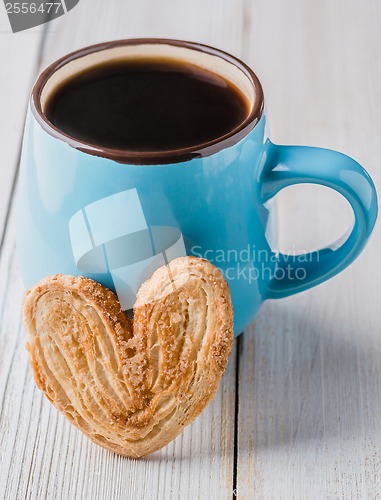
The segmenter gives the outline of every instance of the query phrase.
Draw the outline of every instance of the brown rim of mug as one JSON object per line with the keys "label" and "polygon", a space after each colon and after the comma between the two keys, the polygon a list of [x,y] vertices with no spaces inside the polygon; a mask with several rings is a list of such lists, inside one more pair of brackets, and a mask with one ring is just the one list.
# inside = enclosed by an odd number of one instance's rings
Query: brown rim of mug
{"label": "brown rim of mug", "polygon": [[[249,133],[255,126],[262,116],[264,105],[263,91],[260,81],[252,70],[243,62],[234,56],[213,47],[199,43],[172,39],[156,38],[135,38],[108,42],[97,44],[80,49],[65,56],[53,63],[42,72],[33,88],[31,98],[31,111],[44,130],[54,137],[63,141],[72,147],[82,152],[92,155],[109,159],[123,164],[148,165],[158,164],[177,163],[192,159],[211,155],[223,149],[234,145]],[[148,152],[114,149],[99,146],[81,141],[63,132],[50,122],[43,112],[40,99],[44,86],[52,75],[59,69],[69,62],[92,53],[126,45],[141,45],[143,44],[163,44],[183,47],[215,55],[237,66],[251,81],[255,89],[255,101],[250,112],[243,122],[228,133],[220,137],[198,145],[173,150],[153,151]]]}

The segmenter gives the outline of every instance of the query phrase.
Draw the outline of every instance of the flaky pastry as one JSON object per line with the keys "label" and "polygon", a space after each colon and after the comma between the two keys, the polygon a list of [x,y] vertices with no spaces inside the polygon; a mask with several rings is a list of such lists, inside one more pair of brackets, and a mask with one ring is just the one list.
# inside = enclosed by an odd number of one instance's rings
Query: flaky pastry
{"label": "flaky pastry", "polygon": [[134,308],[134,320],[130,320],[122,310],[116,296],[109,290],[88,278],[60,275],[44,278],[25,295],[23,311],[32,368],[37,385],[64,416],[95,443],[119,454],[131,457],[141,457],[160,449],[177,436],[187,424],[191,423],[214,397],[227,364],[233,340],[233,313],[229,289],[221,273],[209,261],[184,256],[159,269],[140,288]]}

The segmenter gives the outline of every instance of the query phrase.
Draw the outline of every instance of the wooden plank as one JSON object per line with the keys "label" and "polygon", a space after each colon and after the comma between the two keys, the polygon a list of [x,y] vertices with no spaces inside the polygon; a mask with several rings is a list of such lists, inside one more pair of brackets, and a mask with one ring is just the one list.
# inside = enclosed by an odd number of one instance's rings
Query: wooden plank
{"label": "wooden plank", "polygon": [[231,498],[233,469],[235,382],[235,350],[231,358],[228,369],[216,398],[203,414],[174,441],[164,449],[145,459],[131,460],[112,454],[94,445],[63,418],[48,402],[34,385],[26,351],[24,335],[20,322],[20,311],[23,294],[23,288],[19,278],[14,251],[15,210],[11,216],[0,267],[0,275],[6,278],[0,289],[1,305],[0,339],[4,349],[2,362],[0,366],[0,429],[1,466],[0,471],[0,490],[6,499],[23,498],[122,498],[132,494],[134,498],[152,498],[153,493],[158,499],[177,498],[180,491],[182,498]]}
{"label": "wooden plank", "polygon": [[70,50],[75,50],[84,46],[104,41],[138,37],[154,37],[175,38],[196,41],[212,45],[227,50],[236,55],[241,55],[243,42],[242,27],[244,17],[243,0],[211,0],[207,2],[200,0],[192,2],[180,2],[173,0],[163,0],[156,2],[149,0],[141,0],[132,4],[128,2],[103,2],[96,0],[90,4],[83,1],[63,18],[52,21],[43,61],[45,65],[66,54]]}
{"label": "wooden plank", "polygon": [[[380,470],[381,436],[379,417],[381,410],[381,392],[379,293],[381,232],[378,224],[372,240],[361,257],[345,272],[324,285],[298,296],[266,304],[252,328],[243,336],[239,366],[238,461],[237,490],[238,498],[263,498],[267,499],[378,498],[381,486]],[[249,61],[256,69],[264,83],[273,140],[280,143],[298,143],[332,147],[353,156],[366,166],[379,187],[381,179],[378,165],[381,154],[381,144],[379,140],[381,71],[381,5],[369,0],[350,0],[310,2],[299,0],[259,0],[247,3]],[[342,201],[337,207],[337,197],[324,189],[303,187],[287,190],[280,196],[281,212],[281,247],[285,250],[295,247],[303,249],[317,248],[344,231],[350,219],[350,212]]]}
{"label": "wooden plank", "polygon": [[[23,292],[15,264],[14,221],[14,215],[8,220],[11,201],[14,193],[15,178],[18,166],[25,114],[31,85],[36,74],[43,40],[44,29],[40,28],[17,34],[12,33],[3,7],[0,11],[0,63],[2,70],[0,74],[0,86],[1,90],[0,103],[0,146],[2,151],[0,170],[0,250],[1,254],[0,267],[0,335],[2,348],[0,352],[0,465],[0,497],[5,492],[7,475],[11,465],[12,449],[8,445],[13,444],[19,426],[27,424],[28,419],[24,422],[18,422],[13,414],[11,404],[15,402],[21,405],[25,392],[23,387],[27,366],[27,362],[25,349],[19,350],[18,345],[24,345],[20,327],[20,298]],[[3,245],[6,226],[9,234],[8,244]],[[13,478],[17,479],[17,471],[15,471]],[[9,314],[5,314],[6,308]]]}
{"label": "wooden plank", "polygon": [[[381,449],[378,416],[380,412],[379,321],[377,314],[379,236],[377,232],[364,254],[347,272],[315,290],[287,300],[266,304],[252,330],[241,339],[237,490],[239,498],[376,498],[380,488],[379,458]],[[111,10],[106,2],[93,1],[91,17],[83,0],[69,15],[53,24],[48,47],[44,54],[44,65],[67,51],[101,40],[134,36],[169,36],[193,39],[216,45],[244,57],[253,65],[264,83],[273,139],[279,142],[306,143],[338,148],[364,162],[379,185],[381,176],[375,167],[381,154],[378,133],[380,118],[380,6],[368,0],[306,2],[271,0],[246,1],[245,10],[240,2],[215,1],[186,4],[174,1],[121,4]],[[234,356],[217,399],[189,429],[166,449],[144,460],[132,461],[117,457],[95,447],[64,421],[35,388],[27,362],[19,313],[23,290],[17,274],[14,252],[14,215],[12,211],[0,263],[0,335],[3,348],[0,357],[0,444],[1,452],[0,490],[8,498],[128,498],[232,498],[235,361]],[[324,190],[307,188],[282,194],[282,245],[285,250],[296,244],[306,249],[331,240],[348,223],[348,211]],[[22,43],[17,50],[27,50]]]}
{"label": "wooden plank", "polygon": [[0,87],[1,91],[0,100],[0,149],[1,153],[0,170],[0,243],[1,241],[11,196],[13,189],[20,151],[20,146],[23,130],[23,126],[29,93],[37,67],[37,62],[41,43],[42,29],[37,29],[22,33],[12,34],[4,6],[0,6]]}
{"label": "wooden plank", "polygon": [[[2,459],[0,484],[6,498],[114,498],[143,498],[150,499],[189,498],[231,499],[233,487],[235,390],[235,354],[231,358],[228,371],[216,398],[196,422],[164,450],[139,461],[122,458],[96,447],[65,421],[34,386],[25,349],[19,314],[23,292],[14,258],[14,244],[15,216],[12,210],[0,265],[0,341],[4,348],[3,356],[6,361],[0,368],[0,399],[3,403],[0,419]],[[243,14],[241,3],[231,0],[194,1],[191,5],[181,5],[175,0],[156,2],[135,2],[132,9],[129,2],[111,3],[95,0],[90,3],[83,1],[72,11],[49,25],[49,33],[43,55],[43,66],[67,52],[89,44],[105,40],[138,36],[158,36],[177,37],[210,43],[240,54],[242,41],[240,27]]]}

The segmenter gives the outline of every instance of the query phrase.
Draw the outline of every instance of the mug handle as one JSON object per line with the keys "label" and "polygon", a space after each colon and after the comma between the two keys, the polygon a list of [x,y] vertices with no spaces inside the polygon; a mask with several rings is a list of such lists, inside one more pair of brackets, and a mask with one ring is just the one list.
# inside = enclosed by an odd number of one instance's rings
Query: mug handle
{"label": "mug handle", "polygon": [[353,159],[341,153],[331,150],[313,147],[276,145],[267,140],[266,159],[262,174],[260,186],[262,201],[266,202],[273,197],[282,189],[288,186],[304,183],[311,183],[330,187],[344,196],[350,204],[354,213],[354,225],[349,235],[344,242],[339,240],[327,248],[297,256],[291,256],[280,253],[275,267],[282,271],[270,281],[265,298],[282,298],[306,290],[327,280],[340,272],[353,262],[363,249],[371,233],[377,219],[377,197],[375,187],[368,173]]}

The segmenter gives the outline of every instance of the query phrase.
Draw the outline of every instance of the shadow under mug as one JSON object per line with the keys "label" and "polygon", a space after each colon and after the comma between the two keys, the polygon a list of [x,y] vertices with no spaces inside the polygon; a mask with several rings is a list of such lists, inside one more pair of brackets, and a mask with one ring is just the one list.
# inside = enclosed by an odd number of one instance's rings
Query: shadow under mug
{"label": "shadow under mug", "polygon": [[[374,185],[366,171],[353,159],[334,151],[311,147],[275,145],[267,137],[262,86],[253,71],[238,59],[217,49],[196,43],[162,39],[132,39],[95,45],[75,52],[57,61],[43,72],[34,87],[28,112],[21,163],[19,199],[18,254],[24,283],[28,288],[47,275],[56,273],[87,276],[114,290],[117,294],[123,309],[132,308],[139,285],[156,269],[181,255],[193,255],[206,258],[221,269],[230,286],[235,314],[235,333],[239,334],[252,320],[264,300],[286,297],[319,284],[343,270],[359,255],[372,231],[377,217],[377,199]],[[251,104],[251,110],[244,122],[225,136],[201,145],[173,151],[143,152],[115,150],[84,143],[58,130],[44,114],[49,97],[64,80],[103,62],[138,57],[164,57],[199,65],[228,79],[242,91]],[[353,208],[355,223],[345,241],[303,256],[285,256],[269,246],[269,202],[282,188],[299,183],[313,183],[327,186],[341,193]]]}

